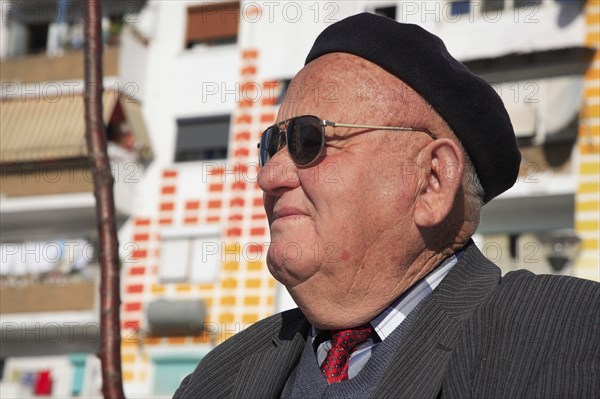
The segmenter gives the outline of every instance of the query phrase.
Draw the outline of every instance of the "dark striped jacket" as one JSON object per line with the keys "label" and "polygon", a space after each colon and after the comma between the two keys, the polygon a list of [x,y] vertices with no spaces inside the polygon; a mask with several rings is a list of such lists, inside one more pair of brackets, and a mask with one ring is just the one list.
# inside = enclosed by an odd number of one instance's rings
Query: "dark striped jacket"
{"label": "dark striped jacket", "polygon": [[[391,367],[387,370],[376,391],[376,398],[574,398],[600,398],[600,283],[562,276],[538,276],[526,271],[511,272],[501,279],[500,270],[483,256],[474,245],[470,245],[458,263],[429,297],[419,313],[406,339],[398,349]],[[209,353],[190,376],[186,377],[175,394],[175,398],[278,398],[303,349],[310,325],[300,311],[295,309],[267,318],[229,339]]]}

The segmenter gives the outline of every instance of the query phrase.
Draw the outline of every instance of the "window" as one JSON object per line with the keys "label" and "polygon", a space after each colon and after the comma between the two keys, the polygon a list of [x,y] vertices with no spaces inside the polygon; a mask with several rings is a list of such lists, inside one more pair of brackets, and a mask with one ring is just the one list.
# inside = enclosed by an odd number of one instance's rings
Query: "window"
{"label": "window", "polygon": [[176,355],[164,355],[154,358],[155,369],[154,386],[154,395],[172,395],[180,385],[182,380],[188,375],[192,373],[197,365],[202,359],[203,356],[195,356],[192,354],[178,356]]}
{"label": "window", "polygon": [[485,13],[497,13],[504,9],[505,7],[505,0],[484,0],[483,3],[482,8],[482,12]]}
{"label": "window", "polygon": [[175,156],[175,162],[200,161],[204,160],[225,159],[227,155],[230,121],[230,115],[204,117],[180,119],[177,120],[177,134]]}
{"label": "window", "polygon": [[470,10],[470,0],[456,0],[451,2],[451,15],[457,15],[468,14]]}
{"label": "window", "polygon": [[282,104],[285,99],[286,94],[290,86],[291,80],[292,79],[286,79],[278,81],[281,88],[279,96],[278,96],[276,104],[280,105],[281,104]]}
{"label": "window", "polygon": [[222,2],[220,3],[209,3],[204,5],[189,7],[187,11],[187,27],[186,32],[185,47],[189,49],[199,44],[213,45],[232,44],[236,43],[240,16],[240,2]]}
{"label": "window", "polygon": [[[36,2],[17,2],[13,1],[8,4],[3,4],[3,7],[8,6],[6,16],[3,9],[3,25],[2,34],[6,45],[8,57],[17,57],[29,54],[36,54],[45,53],[49,36],[50,20],[44,16],[46,13],[39,11],[40,4],[31,4]],[[34,6],[37,5],[37,10]]]}
{"label": "window", "polygon": [[396,18],[396,6],[387,6],[385,7],[378,7],[374,9],[374,14],[375,14],[387,17],[395,20]]}
{"label": "window", "polygon": [[[2,5],[3,24],[8,28],[1,31],[6,44],[8,57],[16,57],[28,54],[38,54],[46,52],[50,56],[61,55],[64,50],[79,49],[83,47],[84,25],[85,19],[83,1],[66,0],[44,1],[4,1]],[[107,45],[118,45],[125,18],[133,16],[141,11],[147,1],[143,0],[114,1],[102,0],[102,38]]]}
{"label": "window", "polygon": [[537,6],[541,5],[542,1],[543,0],[514,0],[514,8],[534,7]]}
{"label": "window", "polygon": [[182,282],[207,283],[215,281],[221,264],[221,249],[222,241],[219,234],[219,228],[213,228],[207,229],[205,226],[202,230],[192,231],[174,231],[164,230],[161,234],[161,242],[159,274],[162,282]]}
{"label": "window", "polygon": [[75,398],[81,395],[83,388],[84,379],[85,373],[85,367],[86,359],[88,355],[84,353],[73,353],[69,355],[69,359],[73,368],[73,375],[72,382],[71,393]]}
{"label": "window", "polygon": [[49,24],[35,24],[27,26],[27,53],[32,54],[42,53],[46,51],[46,47],[48,38],[48,34]]}

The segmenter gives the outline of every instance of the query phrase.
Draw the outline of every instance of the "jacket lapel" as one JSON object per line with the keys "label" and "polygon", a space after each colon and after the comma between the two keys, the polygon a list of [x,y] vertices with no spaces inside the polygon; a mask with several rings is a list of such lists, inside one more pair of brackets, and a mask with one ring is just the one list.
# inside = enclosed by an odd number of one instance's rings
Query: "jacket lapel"
{"label": "jacket lapel", "polygon": [[385,397],[401,398],[405,397],[434,398],[438,397],[452,352],[464,321],[472,314],[475,309],[497,286],[500,280],[500,270],[483,256],[473,243],[465,251],[461,259],[426,301],[420,310],[406,338],[399,348],[390,366],[384,375],[375,394],[376,398]]}
{"label": "jacket lapel", "polygon": [[279,398],[289,376],[294,369],[304,348],[310,326],[307,320],[303,317],[287,326],[284,320],[282,330],[274,334],[269,348],[246,358],[240,367],[232,392],[232,398]]}

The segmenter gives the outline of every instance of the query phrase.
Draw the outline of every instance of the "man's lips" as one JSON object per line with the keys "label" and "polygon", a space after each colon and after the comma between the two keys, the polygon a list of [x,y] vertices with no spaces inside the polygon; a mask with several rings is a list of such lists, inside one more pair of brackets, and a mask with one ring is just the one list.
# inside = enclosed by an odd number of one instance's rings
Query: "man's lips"
{"label": "man's lips", "polygon": [[307,216],[307,214],[301,210],[297,208],[291,207],[280,207],[282,208],[275,209],[273,213],[274,219],[273,217],[273,221],[285,218],[292,217]]}

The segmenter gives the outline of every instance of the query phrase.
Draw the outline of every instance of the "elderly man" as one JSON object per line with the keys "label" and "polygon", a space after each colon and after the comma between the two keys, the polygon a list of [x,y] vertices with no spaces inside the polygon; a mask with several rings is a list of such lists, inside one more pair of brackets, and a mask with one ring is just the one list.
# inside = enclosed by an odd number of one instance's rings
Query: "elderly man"
{"label": "elderly man", "polygon": [[272,275],[286,287],[299,308],[265,319],[216,347],[183,382],[175,398],[235,397],[240,398],[493,398],[600,397],[600,289],[597,283],[564,277],[536,276],[524,270],[500,276],[500,270],[483,256],[470,239],[478,225],[481,206],[514,184],[521,160],[508,114],[493,89],[450,56],[441,41],[421,28],[364,13],[331,25],[317,38],[304,67],[293,80],[296,95],[282,104],[277,122],[263,133],[259,146],[261,170],[259,178],[272,235],[267,260]]}

